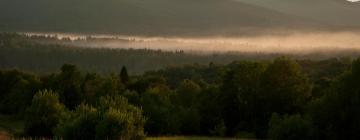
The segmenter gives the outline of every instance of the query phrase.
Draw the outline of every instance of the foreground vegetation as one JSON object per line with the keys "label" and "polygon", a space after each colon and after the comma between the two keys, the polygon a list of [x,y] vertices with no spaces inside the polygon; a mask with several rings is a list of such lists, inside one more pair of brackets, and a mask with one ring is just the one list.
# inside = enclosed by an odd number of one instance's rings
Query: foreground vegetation
{"label": "foreground vegetation", "polygon": [[[140,75],[129,75],[126,67],[119,68],[119,72],[108,74],[101,74],[91,71],[80,70],[76,65],[65,64],[56,72],[35,74],[18,70],[4,69],[0,71],[0,100],[1,128],[11,130],[8,126],[19,126],[11,131],[19,137],[77,139],[111,139],[138,140],[160,136],[200,136],[246,138],[290,139],[355,139],[360,137],[360,107],[360,89],[358,85],[360,81],[360,59],[332,59],[320,61],[306,60],[296,61],[286,57],[280,57],[264,61],[235,61],[229,64],[218,64],[210,63],[206,65],[197,64],[165,68],[154,71],[148,71]],[[171,137],[170,139],[206,139],[206,137]],[[0,42],[4,45],[10,42]],[[169,139],[165,137],[160,139]]]}
{"label": "foreground vegetation", "polygon": [[145,139],[148,140],[247,140],[245,139],[232,138],[228,138],[212,137],[198,137],[194,136],[196,137],[182,136],[176,136],[174,137],[149,137]]}

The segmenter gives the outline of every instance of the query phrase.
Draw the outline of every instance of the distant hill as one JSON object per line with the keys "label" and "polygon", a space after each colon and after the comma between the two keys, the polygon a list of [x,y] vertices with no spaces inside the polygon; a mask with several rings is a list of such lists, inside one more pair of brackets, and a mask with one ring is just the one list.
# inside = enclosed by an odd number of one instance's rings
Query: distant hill
{"label": "distant hill", "polygon": [[0,31],[34,31],[39,32],[43,31],[52,32],[70,32],[93,33],[110,33],[130,35],[154,35],[158,36],[169,35],[179,36],[184,35],[234,35],[258,32],[253,28],[260,29],[282,28],[293,27],[303,27],[317,25],[314,21],[271,9],[249,3],[236,2],[231,0],[0,0]]}
{"label": "distant hill", "polygon": [[321,22],[321,23],[326,24],[334,25],[344,27],[348,27],[360,28],[360,2],[351,3],[351,2],[344,0],[233,0],[238,2],[245,3],[263,7],[263,8],[267,8],[292,15],[310,19]]}

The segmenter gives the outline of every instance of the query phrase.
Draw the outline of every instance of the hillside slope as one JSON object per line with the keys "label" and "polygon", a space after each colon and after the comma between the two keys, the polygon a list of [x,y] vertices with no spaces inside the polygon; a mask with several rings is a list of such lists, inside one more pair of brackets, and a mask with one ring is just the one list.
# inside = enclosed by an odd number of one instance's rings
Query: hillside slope
{"label": "hillside slope", "polygon": [[268,8],[274,10],[292,15],[307,18],[321,22],[325,24],[328,24],[345,27],[351,27],[360,28],[360,2],[352,3],[345,0],[233,0],[245,3],[260,6],[264,8]]}
{"label": "hillside slope", "polygon": [[223,35],[242,34],[244,31],[249,32],[255,32],[251,28],[267,28],[280,27],[285,28],[289,26],[305,26],[312,23],[299,18],[257,6],[229,0],[50,0],[33,0],[29,1],[19,0],[0,0],[0,31],[33,31],[70,32],[111,33],[131,35]]}

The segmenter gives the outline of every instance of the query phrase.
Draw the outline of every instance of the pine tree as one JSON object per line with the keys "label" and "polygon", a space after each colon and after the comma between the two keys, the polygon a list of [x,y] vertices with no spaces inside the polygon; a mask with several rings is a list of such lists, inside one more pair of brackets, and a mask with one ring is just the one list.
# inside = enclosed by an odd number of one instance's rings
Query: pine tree
{"label": "pine tree", "polygon": [[125,66],[123,66],[120,73],[120,78],[123,83],[127,83],[129,80],[129,76],[127,70]]}

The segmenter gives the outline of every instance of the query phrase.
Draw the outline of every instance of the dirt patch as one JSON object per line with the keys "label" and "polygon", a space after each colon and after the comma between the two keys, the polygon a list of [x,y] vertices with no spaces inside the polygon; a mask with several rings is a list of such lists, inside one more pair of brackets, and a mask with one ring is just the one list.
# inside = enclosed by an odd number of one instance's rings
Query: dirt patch
{"label": "dirt patch", "polygon": [[0,129],[0,140],[6,140],[11,138],[11,134],[6,131]]}

